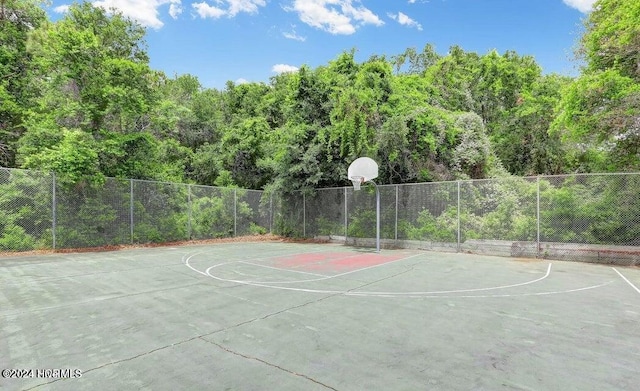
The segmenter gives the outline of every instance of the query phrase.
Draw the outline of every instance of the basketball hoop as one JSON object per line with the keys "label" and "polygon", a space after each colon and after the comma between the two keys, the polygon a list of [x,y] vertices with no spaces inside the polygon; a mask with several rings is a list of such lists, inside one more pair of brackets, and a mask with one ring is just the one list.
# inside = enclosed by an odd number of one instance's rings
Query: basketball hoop
{"label": "basketball hoop", "polygon": [[[360,157],[353,161],[349,166],[347,172],[347,177],[352,183],[355,191],[361,190],[361,185],[366,182],[371,184],[375,187],[376,193],[376,251],[380,253],[380,194],[378,186],[373,180],[378,177],[378,164],[373,159],[366,157]],[[346,201],[346,193],[345,195],[345,203]]]}
{"label": "basketball hoop", "polygon": [[364,181],[364,177],[363,176],[359,176],[355,175],[357,176],[352,176],[350,179],[353,185],[354,189],[354,191],[358,191],[361,189],[361,185]]}

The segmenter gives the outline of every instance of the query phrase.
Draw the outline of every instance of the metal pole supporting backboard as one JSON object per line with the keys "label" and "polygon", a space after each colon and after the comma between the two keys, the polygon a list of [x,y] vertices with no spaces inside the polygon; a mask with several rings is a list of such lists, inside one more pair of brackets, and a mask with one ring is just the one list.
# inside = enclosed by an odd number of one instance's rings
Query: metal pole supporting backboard
{"label": "metal pole supporting backboard", "polygon": [[306,237],[306,196],[303,192],[303,237]]}
{"label": "metal pole supporting backboard", "polygon": [[536,251],[536,257],[539,258],[541,249],[540,246],[540,178],[538,175],[537,180],[537,196],[536,215],[537,227],[536,232],[537,230],[536,246],[537,250]]}
{"label": "metal pole supporting backboard", "polygon": [[133,179],[131,179],[130,182],[130,239],[132,245],[134,242],[134,190]]}
{"label": "metal pole supporting backboard", "polygon": [[237,236],[237,189],[234,189],[234,228],[233,235],[234,237]]}
{"label": "metal pole supporting backboard", "polygon": [[372,181],[370,182],[374,184],[376,192],[376,250],[379,254],[380,250],[380,194],[379,189],[376,183]]}
{"label": "metal pole supporting backboard", "polygon": [[56,217],[57,219],[56,212],[56,176],[54,171],[52,174],[52,249],[55,250],[56,248]]}
{"label": "metal pole supporting backboard", "polygon": [[460,252],[461,250],[461,223],[460,216],[461,212],[460,191],[460,181],[457,181],[457,251]]}

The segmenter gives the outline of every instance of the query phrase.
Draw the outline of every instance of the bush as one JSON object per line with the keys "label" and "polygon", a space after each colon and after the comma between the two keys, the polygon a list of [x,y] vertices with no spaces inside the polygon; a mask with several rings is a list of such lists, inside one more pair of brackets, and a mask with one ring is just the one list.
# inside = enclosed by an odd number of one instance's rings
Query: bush
{"label": "bush", "polygon": [[12,225],[5,228],[4,231],[0,237],[0,250],[17,251],[25,251],[37,249],[37,244],[35,239],[31,235],[27,234],[23,228],[15,225]]}

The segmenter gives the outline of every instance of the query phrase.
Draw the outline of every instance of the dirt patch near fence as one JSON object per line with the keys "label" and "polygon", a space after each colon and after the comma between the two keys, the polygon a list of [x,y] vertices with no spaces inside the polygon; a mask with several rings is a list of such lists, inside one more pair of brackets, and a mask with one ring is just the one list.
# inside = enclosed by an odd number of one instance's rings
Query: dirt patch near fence
{"label": "dirt patch near fence", "polygon": [[96,247],[80,248],[70,248],[51,250],[37,250],[18,252],[4,252],[0,251],[0,257],[28,256],[61,253],[77,253],[96,252],[115,251],[127,249],[146,248],[175,246],[216,244],[229,243],[254,242],[277,242],[300,243],[327,243],[329,240],[310,238],[292,238],[269,234],[262,235],[254,235],[226,238],[179,241],[158,243],[143,243],[128,245],[109,245]]}

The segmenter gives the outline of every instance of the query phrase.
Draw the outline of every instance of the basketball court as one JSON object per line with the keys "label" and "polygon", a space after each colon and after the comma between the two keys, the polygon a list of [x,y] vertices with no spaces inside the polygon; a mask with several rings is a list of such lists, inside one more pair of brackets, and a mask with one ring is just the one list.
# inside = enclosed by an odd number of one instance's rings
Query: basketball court
{"label": "basketball court", "polygon": [[131,249],[111,252],[0,257],[0,369],[78,369],[82,376],[64,378],[3,376],[0,380],[2,390],[136,389],[147,390],[203,389],[220,390],[587,390],[636,390],[640,373],[640,269],[544,260],[524,260],[476,255],[402,250],[375,251],[332,244],[302,244],[277,241]]}

